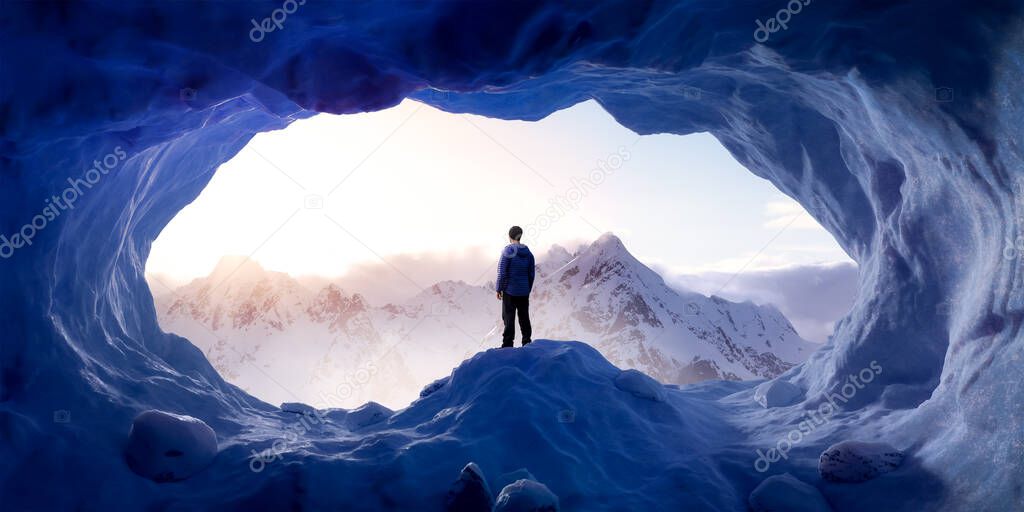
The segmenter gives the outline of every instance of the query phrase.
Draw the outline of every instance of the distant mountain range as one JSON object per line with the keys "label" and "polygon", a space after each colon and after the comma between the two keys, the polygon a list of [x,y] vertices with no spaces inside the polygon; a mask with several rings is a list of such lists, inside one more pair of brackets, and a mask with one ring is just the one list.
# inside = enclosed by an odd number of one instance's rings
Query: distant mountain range
{"label": "distant mountain range", "polygon": [[[340,281],[299,280],[283,273],[269,271],[243,257],[225,257],[210,275],[154,298],[162,328],[186,337],[198,346],[227,380],[270,402],[304,402],[319,406],[356,406],[371,400],[399,408],[416,398],[422,388],[480,350],[500,345],[500,308],[491,284],[474,285],[459,281],[442,281],[401,302],[371,305],[358,290],[345,290],[343,277]],[[574,254],[557,245],[538,258],[538,276],[530,302],[535,337],[586,341],[621,368],[636,368],[665,383],[684,384],[710,379],[732,380],[774,377],[807,358],[819,346],[802,339],[782,313],[772,306],[736,302],[670,289],[659,275],[635,259],[616,236],[607,233]]]}

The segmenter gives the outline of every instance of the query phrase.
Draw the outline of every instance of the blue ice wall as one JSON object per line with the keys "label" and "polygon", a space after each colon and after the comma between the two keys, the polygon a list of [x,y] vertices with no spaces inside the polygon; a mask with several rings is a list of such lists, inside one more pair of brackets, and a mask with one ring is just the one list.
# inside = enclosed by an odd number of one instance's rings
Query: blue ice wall
{"label": "blue ice wall", "polygon": [[[807,405],[875,360],[886,370],[847,407],[856,421],[842,427],[912,447],[919,469],[937,482],[944,505],[1006,510],[1024,499],[1022,378],[1024,374],[1022,232],[1022,72],[1020,0],[818,1],[782,16],[786,2],[771,0],[540,2],[296,2],[273,31],[253,32],[253,27],[285,5],[280,2],[162,3],[103,2],[85,3],[5,2],[0,22],[0,235],[32,234],[0,254],[2,345],[0,352],[0,454],[5,461],[0,497],[40,507],[147,506],[197,496],[222,501],[259,485],[289,493],[311,457],[329,471],[314,446],[292,466],[256,475],[212,469],[209,481],[169,488],[138,481],[124,466],[118,454],[132,416],[148,407],[195,415],[207,421],[241,461],[248,443],[264,442],[284,420],[279,412],[224,382],[191,343],[159,330],[142,270],[151,243],[174,214],[196,197],[217,167],[240,150],[253,135],[319,112],[346,113],[386,108],[408,97],[452,111],[531,121],[585,99],[596,99],[622,124],[642,134],[712,132],[745,166],[803,204],[861,266],[859,301],[826,348],[787,377],[807,390]],[[758,482],[746,463],[725,462],[716,480],[725,509]],[[786,431],[785,412],[740,409],[765,426],[729,442],[740,444]],[[875,503],[866,494],[836,491],[830,500],[841,511]],[[75,206],[47,219],[48,199],[68,193]],[[914,509],[908,489],[892,488],[894,509]],[[699,465],[680,471],[687,483],[701,482],[712,469]],[[758,24],[783,17],[788,28],[757,35]],[[71,410],[74,421],[54,424],[54,410]],[[69,493],[52,493],[54,482],[74,482]],[[363,467],[381,480],[403,477]],[[826,429],[814,446],[827,444],[834,432]],[[731,447],[709,456],[729,461]],[[89,175],[97,160],[106,172]]]}

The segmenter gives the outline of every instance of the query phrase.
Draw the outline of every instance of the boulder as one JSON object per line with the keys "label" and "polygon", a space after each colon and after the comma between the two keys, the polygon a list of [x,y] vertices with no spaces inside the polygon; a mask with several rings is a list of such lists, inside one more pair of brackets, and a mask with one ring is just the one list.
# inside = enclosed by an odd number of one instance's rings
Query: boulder
{"label": "boulder", "polygon": [[130,468],[139,475],[158,482],[168,482],[184,480],[207,467],[214,459],[218,450],[216,434],[206,423],[194,417],[174,414],[157,410],[149,410],[140,414],[134,419],[125,448],[125,457]]}
{"label": "boulder", "polygon": [[831,508],[820,492],[814,487],[794,477],[787,473],[770,476],[763,481],[753,490],[748,498],[748,505],[753,512],[831,512]]}
{"label": "boulder", "polygon": [[462,469],[459,479],[453,484],[446,497],[445,510],[449,512],[491,512],[494,505],[494,498],[480,468],[474,463],[470,462]]}
{"label": "boulder", "polygon": [[533,480],[520,479],[503,488],[496,501],[493,512],[556,512],[560,510],[558,497],[544,485]]}

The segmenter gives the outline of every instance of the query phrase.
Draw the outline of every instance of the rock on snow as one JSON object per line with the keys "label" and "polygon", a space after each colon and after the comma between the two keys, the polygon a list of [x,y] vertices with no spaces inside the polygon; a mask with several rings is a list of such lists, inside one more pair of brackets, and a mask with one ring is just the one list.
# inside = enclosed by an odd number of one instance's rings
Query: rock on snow
{"label": "rock on snow", "polygon": [[844,441],[831,446],[822,453],[819,459],[819,471],[823,479],[834,482],[841,482],[854,483],[866,481],[893,470],[901,464],[904,457],[903,453],[887,443],[852,441]]}
{"label": "rock on snow", "polygon": [[543,484],[532,480],[520,479],[505,487],[498,496],[493,512],[556,512],[560,509],[558,497],[554,494]]}
{"label": "rock on snow", "polygon": [[816,488],[794,477],[788,473],[770,476],[760,483],[751,493],[748,499],[749,506],[755,512],[828,512],[832,510],[825,499]]}
{"label": "rock on snow", "polygon": [[446,498],[445,511],[450,512],[491,512],[494,504],[494,498],[481,469],[477,464],[470,462],[463,469],[458,480],[453,485]]}
{"label": "rock on snow", "polygon": [[134,419],[125,450],[126,459],[131,469],[141,476],[160,482],[178,481],[186,479],[205,468],[212,462],[218,451],[217,440],[214,431],[203,421],[190,416],[173,414],[157,410],[149,410],[140,414]]}
{"label": "rock on snow", "polygon": [[297,402],[285,402],[280,405],[281,411],[309,416],[318,414],[318,410],[315,408],[306,404]]}

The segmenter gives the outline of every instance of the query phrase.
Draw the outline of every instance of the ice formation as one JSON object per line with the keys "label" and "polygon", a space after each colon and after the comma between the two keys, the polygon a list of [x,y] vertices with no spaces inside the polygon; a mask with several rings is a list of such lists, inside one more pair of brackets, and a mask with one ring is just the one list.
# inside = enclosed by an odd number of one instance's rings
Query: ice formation
{"label": "ice formation", "polygon": [[495,503],[494,512],[556,512],[560,511],[558,498],[543,484],[532,480],[522,479],[506,486],[500,493]]}
{"label": "ice formation", "polygon": [[788,473],[784,473],[766,478],[754,489],[748,500],[750,509],[754,512],[831,512],[831,508],[817,489],[810,485],[797,479]]}
{"label": "ice formation", "polygon": [[763,407],[768,408],[792,405],[800,398],[803,392],[800,388],[790,383],[780,379],[773,379],[758,386],[754,392],[754,400]]}
{"label": "ice formation", "polygon": [[[6,508],[131,510],[228,508],[385,510],[440,509],[451,479],[470,460],[494,475],[525,466],[558,497],[563,510],[743,510],[751,491],[769,475],[787,472],[818,489],[834,510],[1015,510],[1024,500],[1024,372],[1022,226],[1022,4],[1015,0],[810,1],[794,13],[778,0],[645,2],[607,0],[594,2],[378,2],[71,3],[7,2],[0,23],[0,213],[0,272],[4,335],[0,356],[1,498]],[[326,414],[311,422],[254,399],[222,380],[191,342],[160,331],[143,273],[149,247],[162,228],[253,135],[320,112],[347,113],[386,108],[408,96],[446,110],[530,121],[585,99],[595,99],[625,126],[641,134],[711,132],[747,168],[802,203],[858,263],[862,275],[858,301],[825,348],[782,377],[806,391],[800,404],[766,409],[754,402],[750,384],[717,382],[670,390],[664,403],[635,400],[611,383],[618,370],[581,344],[537,343],[525,349],[480,354],[454,370],[450,382],[405,409],[353,430]],[[200,418],[216,432],[221,448],[211,466],[183,482],[159,485],[130,471],[121,451],[134,416],[150,408]],[[875,439],[907,450],[899,468],[862,483],[829,484],[815,474],[818,457],[831,444],[852,439]],[[512,437],[530,449],[508,449]],[[775,32],[754,33],[767,20]]]}
{"label": "ice formation", "polygon": [[494,505],[494,498],[480,468],[474,463],[469,463],[463,469],[458,479],[449,491],[446,498],[445,507],[446,512],[490,512]]}

